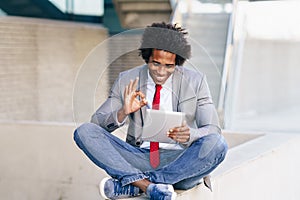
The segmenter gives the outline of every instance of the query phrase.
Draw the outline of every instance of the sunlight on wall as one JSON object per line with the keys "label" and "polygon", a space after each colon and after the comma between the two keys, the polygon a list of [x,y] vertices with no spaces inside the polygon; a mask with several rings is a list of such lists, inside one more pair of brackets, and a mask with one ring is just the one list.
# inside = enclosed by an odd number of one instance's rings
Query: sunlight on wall
{"label": "sunlight on wall", "polygon": [[239,12],[244,13],[245,18],[247,18],[247,34],[251,37],[259,38],[264,39],[285,39],[300,40],[300,28],[299,24],[300,20],[300,12],[299,14],[300,2],[298,1],[291,1],[287,2],[283,1],[276,1],[272,2],[256,2],[250,4],[246,2],[240,2],[239,7]]}

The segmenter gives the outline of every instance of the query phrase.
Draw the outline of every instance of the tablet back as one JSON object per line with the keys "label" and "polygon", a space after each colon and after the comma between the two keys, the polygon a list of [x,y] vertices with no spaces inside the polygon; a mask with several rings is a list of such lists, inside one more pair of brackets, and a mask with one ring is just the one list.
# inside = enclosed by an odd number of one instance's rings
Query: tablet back
{"label": "tablet back", "polygon": [[146,112],[142,134],[142,140],[145,141],[153,141],[167,143],[177,143],[166,135],[170,128],[181,126],[185,118],[185,114],[181,112],[174,112],[170,111],[158,110],[147,109]]}

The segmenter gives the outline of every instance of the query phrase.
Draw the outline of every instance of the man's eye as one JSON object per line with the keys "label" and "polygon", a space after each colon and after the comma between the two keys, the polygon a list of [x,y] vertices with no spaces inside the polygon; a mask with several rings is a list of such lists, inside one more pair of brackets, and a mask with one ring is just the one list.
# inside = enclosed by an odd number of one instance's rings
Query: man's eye
{"label": "man's eye", "polygon": [[172,64],[168,64],[167,63],[166,68],[172,68],[176,65]]}
{"label": "man's eye", "polygon": [[153,62],[153,65],[156,66],[160,66],[160,63],[156,62]]}
{"label": "man's eye", "polygon": [[152,61],[152,65],[156,67],[162,67],[163,66],[169,69],[175,67],[175,64],[166,64],[164,65],[158,62]]}

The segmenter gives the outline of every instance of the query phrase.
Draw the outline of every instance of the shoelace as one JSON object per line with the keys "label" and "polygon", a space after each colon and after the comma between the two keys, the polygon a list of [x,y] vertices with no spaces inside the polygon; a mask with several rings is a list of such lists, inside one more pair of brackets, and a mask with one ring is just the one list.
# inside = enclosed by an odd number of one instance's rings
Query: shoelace
{"label": "shoelace", "polygon": [[160,189],[156,186],[155,185],[152,192],[155,194],[151,194],[154,196],[150,196],[150,200],[162,200],[171,199],[169,198],[173,195],[171,191],[167,191],[170,192],[166,197],[166,193],[163,194],[162,190],[161,192]]}
{"label": "shoelace", "polygon": [[121,183],[119,181],[113,180],[114,184],[114,191],[116,196],[124,195],[128,195],[135,196],[136,194],[134,192],[134,187],[130,185],[127,185],[122,187]]}

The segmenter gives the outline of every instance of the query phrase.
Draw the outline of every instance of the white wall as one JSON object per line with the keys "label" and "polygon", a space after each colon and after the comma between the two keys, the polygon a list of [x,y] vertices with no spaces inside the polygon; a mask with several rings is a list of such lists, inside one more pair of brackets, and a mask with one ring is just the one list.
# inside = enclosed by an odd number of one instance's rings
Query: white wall
{"label": "white wall", "polygon": [[243,2],[239,4],[236,19],[234,39],[233,55],[231,69],[228,84],[228,93],[226,99],[226,129],[254,131],[299,132],[300,130],[300,115],[298,114],[300,110],[300,93],[298,87],[300,83],[298,76],[300,72],[300,61],[299,57],[300,47],[300,29],[298,25],[300,15],[295,8],[300,8],[300,2],[269,1],[265,2]]}
{"label": "white wall", "polygon": [[[78,71],[85,58],[94,47],[107,38],[107,30],[100,25],[96,25],[49,20],[15,17],[0,17],[0,35],[1,39],[0,48],[0,68],[1,72],[0,79],[0,97],[1,101],[0,108],[0,121],[6,120],[10,121],[17,120],[68,122],[73,122],[72,98],[74,82]],[[99,102],[105,98],[108,85],[106,74],[103,74],[101,81],[101,87],[102,91],[95,94]],[[98,56],[99,59],[93,63],[94,68],[101,68],[100,61],[106,61],[107,55],[105,49]],[[91,86],[96,88],[96,85]]]}

